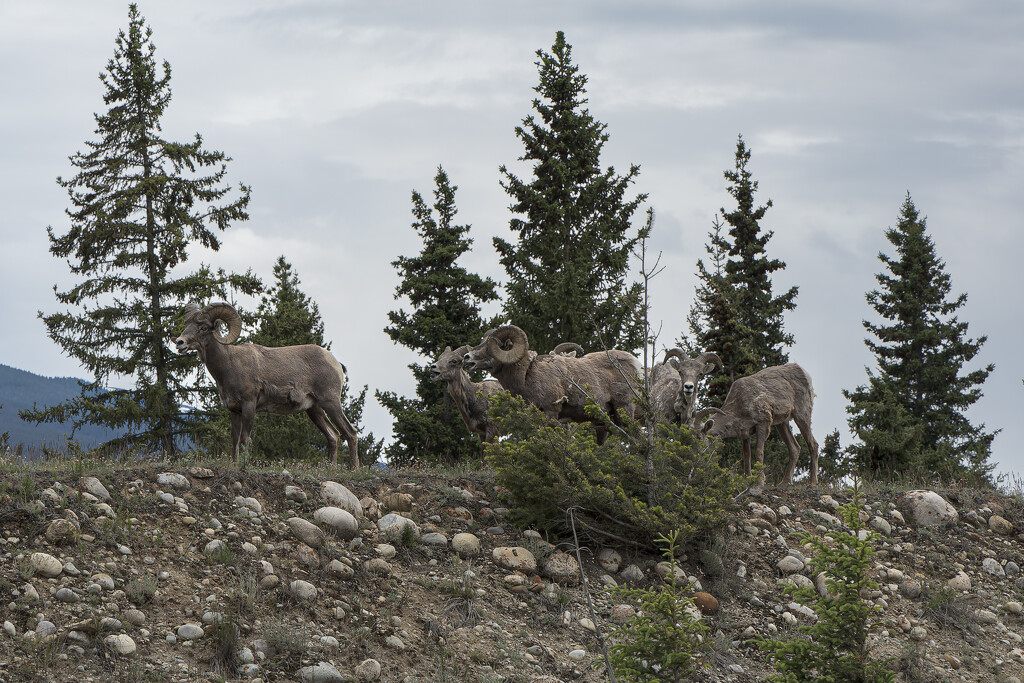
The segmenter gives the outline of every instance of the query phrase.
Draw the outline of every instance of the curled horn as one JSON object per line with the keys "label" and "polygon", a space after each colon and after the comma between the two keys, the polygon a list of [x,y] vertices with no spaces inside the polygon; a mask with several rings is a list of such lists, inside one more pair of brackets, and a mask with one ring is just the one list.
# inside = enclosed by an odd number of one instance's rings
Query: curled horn
{"label": "curled horn", "polygon": [[227,334],[221,335],[215,327],[214,332],[214,337],[220,344],[230,344],[236,341],[240,336],[242,325],[242,321],[240,316],[234,308],[230,304],[223,302],[216,302],[208,305],[203,309],[203,313],[209,316],[212,321],[222,320],[228,328]]}
{"label": "curled horn", "polygon": [[202,310],[198,304],[189,302],[183,307],[183,315],[186,322],[190,321],[196,317]]}
{"label": "curled horn", "polygon": [[567,342],[557,345],[550,353],[550,355],[564,355],[570,352],[576,352],[577,356],[581,356],[585,354],[584,349],[579,344],[571,342]]}
{"label": "curled horn", "polygon": [[[497,329],[488,339],[486,347],[489,355],[496,361],[503,364],[514,364],[524,357],[528,349],[528,342],[526,334],[522,329],[514,325],[505,325]],[[507,349],[502,348],[506,342],[511,342],[511,347]]]}
{"label": "curled horn", "polygon": [[727,413],[719,408],[712,407],[710,408],[706,408],[694,414],[693,420],[694,424],[702,424],[709,416],[717,414],[726,415]]}
{"label": "curled horn", "polygon": [[460,359],[473,348],[469,345],[463,345],[458,348],[453,352],[455,356]]}
{"label": "curled horn", "polygon": [[677,347],[672,347],[674,348],[666,349],[665,354],[664,362],[668,362],[672,358],[676,358],[681,361],[687,359],[687,357],[681,349]]}
{"label": "curled horn", "polygon": [[717,371],[721,371],[724,369],[724,365],[718,355],[712,352],[704,352],[699,355],[696,360],[705,364],[705,366],[709,363],[714,364],[715,369],[709,371],[705,370],[702,374],[709,374],[717,369]]}

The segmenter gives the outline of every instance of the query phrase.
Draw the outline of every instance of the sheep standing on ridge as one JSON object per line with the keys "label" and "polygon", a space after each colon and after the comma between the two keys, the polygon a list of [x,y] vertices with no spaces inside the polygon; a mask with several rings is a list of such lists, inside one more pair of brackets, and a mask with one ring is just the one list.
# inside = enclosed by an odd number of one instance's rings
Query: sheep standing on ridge
{"label": "sheep standing on ridge", "polygon": [[[615,350],[590,353],[581,358],[557,354],[536,354],[529,352],[527,335],[522,329],[512,325],[504,325],[486,332],[480,344],[465,353],[464,362],[467,369],[487,370],[511,393],[522,397],[535,405],[553,420],[579,422],[594,421],[585,410],[590,398],[616,424],[620,424],[620,410],[631,417],[635,416],[634,395],[642,369],[638,360],[628,352]],[[595,427],[598,443],[604,443],[609,428],[600,424]]]}
{"label": "sheep standing on ridge", "polygon": [[715,353],[705,352],[692,359],[685,356],[681,348],[666,349],[664,362],[654,365],[650,372],[650,400],[652,413],[656,421],[691,426],[695,405],[697,384],[702,376],[723,368],[723,364]]}
{"label": "sheep standing on ridge", "polygon": [[[237,459],[240,447],[247,447],[256,411],[288,415],[304,411],[328,440],[328,452],[333,464],[337,464],[338,432],[348,441],[351,468],[359,468],[357,433],[343,412],[341,400],[345,378],[345,369],[328,350],[316,345],[305,345],[270,348],[253,344],[231,345],[240,337],[242,322],[240,316],[229,303],[210,303],[204,309],[193,303],[185,306],[185,328],[174,342],[179,353],[196,350],[216,383],[220,397],[231,418],[232,458]],[[227,333],[223,334],[216,328],[219,321],[227,325]]]}
{"label": "sheep standing on ridge", "polygon": [[472,381],[463,368],[463,357],[470,350],[471,346],[466,345],[453,350],[448,345],[436,361],[428,366],[432,381],[446,381],[448,390],[468,429],[479,437],[482,442],[493,442],[499,432],[497,426],[489,418],[486,412],[489,406],[488,397],[502,390],[500,383],[492,380],[477,383]]}
{"label": "sheep standing on ridge", "polygon": [[[818,458],[818,444],[811,433],[811,417],[814,394],[809,374],[796,363],[766,368],[752,375],[734,380],[721,409],[709,408],[696,413],[695,422],[698,433],[719,438],[742,438],[744,475],[751,475],[751,461],[750,440],[753,435],[756,439],[755,451],[758,463],[764,463],[764,444],[773,425],[789,450],[789,460],[783,482],[790,485],[800,450],[789,426],[790,419],[796,423],[807,444],[810,455],[810,485],[817,486]],[[764,483],[763,469],[760,476],[760,484]]]}

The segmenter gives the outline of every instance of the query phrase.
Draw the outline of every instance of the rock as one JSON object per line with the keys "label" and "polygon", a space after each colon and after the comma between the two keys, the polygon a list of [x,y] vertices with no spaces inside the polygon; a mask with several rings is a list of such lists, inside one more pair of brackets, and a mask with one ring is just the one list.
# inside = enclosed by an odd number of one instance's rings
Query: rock
{"label": "rock", "polygon": [[321,496],[324,501],[330,505],[346,510],[357,519],[363,518],[364,514],[362,506],[358,498],[346,487],[339,483],[331,481],[324,481],[321,485]]}
{"label": "rock", "polygon": [[597,560],[604,570],[610,573],[616,573],[620,568],[622,561],[621,554],[615,550],[610,548],[604,548],[597,554]]}
{"label": "rock", "polygon": [[307,581],[301,580],[294,580],[289,585],[289,593],[295,598],[301,601],[310,601],[317,598],[318,592],[315,586]]}
{"label": "rock", "polygon": [[216,539],[208,542],[204,547],[203,553],[208,556],[213,556],[226,550],[227,546],[222,540]]}
{"label": "rock", "polygon": [[94,583],[98,585],[104,590],[110,591],[115,589],[115,583],[113,579],[109,574],[103,573],[97,573],[92,576],[91,579]]}
{"label": "rock", "polygon": [[304,519],[297,517],[291,517],[286,522],[292,533],[294,535],[305,544],[314,548],[319,548],[323,545],[327,535],[318,527],[314,524]]}
{"label": "rock", "polygon": [[481,550],[481,544],[479,539],[475,534],[469,533],[458,533],[453,538],[451,543],[452,549],[464,558],[468,558],[478,556]]}
{"label": "rock", "polygon": [[376,659],[367,659],[360,663],[355,670],[356,675],[363,681],[370,682],[378,680],[381,674],[381,665]]}
{"label": "rock", "polygon": [[959,591],[966,591],[970,590],[972,585],[969,577],[962,570],[959,574],[947,581],[947,587]]}
{"label": "rock", "polygon": [[337,507],[329,506],[317,509],[314,513],[314,519],[321,524],[329,528],[333,533],[346,540],[352,539],[359,534],[359,524],[355,517],[347,510]]}
{"label": "rock", "polygon": [[909,599],[917,599],[922,594],[922,586],[920,582],[914,579],[908,579],[899,584],[899,590],[900,594]]}
{"label": "rock", "polygon": [[924,627],[920,626],[914,626],[910,631],[909,635],[912,640],[919,641],[923,641],[927,636],[927,631]]}
{"label": "rock", "polygon": [[687,577],[685,572],[679,565],[664,561],[658,563],[655,567],[655,572],[664,582],[676,585],[685,585],[687,581]]}
{"label": "rock", "polygon": [[873,529],[887,536],[892,533],[892,528],[889,522],[877,515],[872,517],[868,525]]}
{"label": "rock", "polygon": [[350,566],[340,561],[335,559],[328,564],[327,569],[330,573],[343,579],[348,579],[354,577],[354,569]]}
{"label": "rock", "polygon": [[428,533],[421,536],[420,541],[422,544],[434,547],[442,548],[446,548],[448,544],[448,540],[444,534],[433,532],[432,533]]}
{"label": "rock", "polygon": [[236,496],[234,500],[235,504],[253,511],[258,515],[262,513],[263,510],[262,505],[256,498],[248,497]]}
{"label": "rock", "polygon": [[574,649],[569,652],[568,656],[571,661],[578,663],[583,661],[587,656],[586,651],[581,649]]}
{"label": "rock", "polygon": [[998,515],[993,514],[989,517],[988,524],[989,529],[995,533],[1002,535],[1011,535],[1014,533],[1015,529],[1014,525],[1009,521]]}
{"label": "rock", "polygon": [[292,485],[285,486],[285,495],[286,499],[296,502],[305,502],[307,499],[307,494],[300,487]]}
{"label": "rock", "polygon": [[799,588],[815,588],[815,582],[803,574],[796,573],[788,576],[781,580],[780,583],[789,583]]}
{"label": "rock", "polygon": [[367,573],[385,576],[390,576],[392,573],[392,569],[389,563],[385,560],[381,558],[373,558],[364,563],[363,568]]}
{"label": "rock", "polygon": [[383,516],[377,523],[378,527],[389,539],[397,541],[407,537],[414,541],[419,539],[420,533],[419,527],[413,520],[395,513],[390,513]]}
{"label": "rock", "polygon": [[320,662],[313,666],[302,667],[299,672],[300,680],[304,683],[344,683],[345,679],[335,667],[327,662]]}
{"label": "rock", "polygon": [[567,585],[574,585],[578,584],[580,580],[579,571],[579,566],[575,558],[568,554],[557,550],[544,561],[541,573],[546,577],[560,584]]}
{"label": "rock", "polygon": [[921,490],[907,491],[897,500],[897,508],[907,515],[911,520],[919,526],[951,526],[957,523],[959,516],[954,507],[938,494],[932,491]]}
{"label": "rock", "polygon": [[56,632],[57,629],[55,624],[47,620],[42,620],[36,625],[35,632],[37,637],[44,638]]}
{"label": "rock", "polygon": [[801,571],[804,567],[804,562],[797,558],[791,555],[787,555],[776,563],[776,567],[784,574],[793,574]]}
{"label": "rock", "polygon": [[3,629],[6,634],[13,637],[17,634],[16,628],[12,622],[5,620],[3,624]]}
{"label": "rock", "polygon": [[[1013,561],[1008,561],[1004,566],[1004,570],[1007,576],[1016,576],[1020,574],[1020,569],[1018,565]],[[66,567],[64,571],[67,571]]]}
{"label": "rock", "polygon": [[392,492],[385,497],[383,501],[385,508],[391,511],[402,512],[408,512],[412,510],[414,499],[410,494],[397,492]]}
{"label": "rock", "polygon": [[187,477],[179,473],[164,472],[157,475],[156,481],[158,485],[182,490],[191,488],[191,483]]}
{"label": "rock", "polygon": [[204,629],[197,624],[187,623],[178,627],[176,633],[178,637],[184,640],[195,640],[201,638],[205,635]]}
{"label": "rock", "polygon": [[137,609],[129,609],[123,614],[126,621],[134,626],[139,627],[145,623],[146,619],[145,613]]}
{"label": "rock", "polygon": [[400,651],[405,651],[405,645],[403,641],[397,636],[392,635],[385,638],[385,645],[390,648]]}
{"label": "rock", "polygon": [[304,543],[299,542],[296,546],[293,557],[297,563],[310,569],[315,570],[320,568],[320,558],[316,550]]}
{"label": "rock", "polygon": [[990,625],[998,623],[998,616],[990,610],[980,609],[975,611],[975,620],[979,623]]}
{"label": "rock", "polygon": [[214,477],[215,473],[211,469],[197,466],[189,467],[189,473],[192,477],[202,479],[209,479]]}
{"label": "rock", "polygon": [[81,599],[74,591],[66,587],[64,587],[57,590],[54,596],[57,601],[61,602],[72,603],[77,602]]}
{"label": "rock", "polygon": [[80,532],[78,526],[74,524],[71,520],[64,518],[58,518],[51,521],[47,527],[45,534],[48,541],[54,545],[63,545],[63,544],[76,541]]}
{"label": "rock", "polygon": [[769,506],[753,501],[748,503],[748,509],[755,518],[762,519],[766,521],[773,526],[777,523],[777,515]]}
{"label": "rock", "polygon": [[989,574],[1001,578],[1005,576],[1003,568],[998,561],[990,557],[986,557],[982,563],[982,569]]}
{"label": "rock", "polygon": [[83,490],[89,493],[99,499],[109,503],[112,499],[109,493],[105,487],[96,477],[90,476],[84,476],[79,479],[79,484]]}
{"label": "rock", "polygon": [[717,613],[720,608],[719,601],[711,594],[699,591],[693,594],[692,599],[695,604],[702,614],[707,615],[712,615]]}
{"label": "rock", "polygon": [[125,634],[108,635],[103,641],[106,647],[120,655],[125,656],[133,654],[136,650],[136,643],[131,637]]}
{"label": "rock", "polygon": [[387,560],[394,558],[397,553],[397,549],[393,545],[387,544],[378,544],[375,548],[376,552],[384,559]]}
{"label": "rock", "polygon": [[632,605],[626,604],[617,604],[612,607],[610,615],[612,621],[617,624],[621,624],[625,623],[631,619],[636,615],[636,610]]}
{"label": "rock", "polygon": [[492,553],[492,560],[499,566],[506,569],[520,571],[529,574],[537,570],[537,563],[533,554],[525,548],[521,547],[496,547]]}
{"label": "rock", "polygon": [[54,578],[60,575],[63,570],[63,564],[56,558],[46,553],[41,552],[37,552],[30,555],[29,562],[35,573],[46,578]]}
{"label": "rock", "polygon": [[619,575],[627,582],[636,582],[641,581],[644,577],[644,573],[639,567],[634,564],[631,564],[624,569]]}

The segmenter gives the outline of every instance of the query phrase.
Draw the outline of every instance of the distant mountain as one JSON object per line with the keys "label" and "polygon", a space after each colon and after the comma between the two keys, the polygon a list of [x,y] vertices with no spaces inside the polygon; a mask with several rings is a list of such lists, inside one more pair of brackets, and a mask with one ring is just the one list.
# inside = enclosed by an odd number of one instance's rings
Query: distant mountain
{"label": "distant mountain", "polygon": [[[71,432],[71,424],[44,423],[38,426],[20,419],[18,410],[32,408],[34,403],[40,408],[57,404],[80,394],[79,380],[67,377],[57,378],[45,377],[8,366],[0,364],[0,433],[9,432],[11,446],[24,443],[26,447],[38,447],[45,443],[51,445],[60,445]],[[88,448],[118,436],[117,432],[90,425],[75,431],[75,440]]]}

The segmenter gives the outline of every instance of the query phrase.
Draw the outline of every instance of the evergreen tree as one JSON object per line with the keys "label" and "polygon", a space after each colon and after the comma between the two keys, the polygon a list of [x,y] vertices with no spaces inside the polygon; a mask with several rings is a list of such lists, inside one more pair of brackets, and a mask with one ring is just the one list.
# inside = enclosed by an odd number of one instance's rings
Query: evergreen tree
{"label": "evergreen tree", "polygon": [[705,395],[710,405],[720,405],[734,379],[752,374],[764,368],[789,362],[784,347],[793,344],[793,337],[783,330],[783,313],[794,309],[798,288],[793,286],[786,293],[774,296],[771,275],[785,268],[783,260],[767,258],[766,246],[774,232],[762,229],[761,224],[772,201],[756,207],[754,196],[758,187],[747,167],[751,154],[740,135],[737,142],[733,169],[724,172],[730,194],[737,204],[733,211],[720,210],[728,229],[728,236],[722,234],[722,225],[716,217],[708,250],[714,266],[713,273],[700,261],[697,271],[702,282],[688,318],[691,336],[685,343],[695,349],[716,351],[727,369],[711,382]]}
{"label": "evergreen tree", "polygon": [[966,303],[966,293],[950,299],[951,281],[909,193],[901,207],[897,225],[886,230],[886,237],[896,251],[896,257],[878,254],[888,272],[875,275],[880,288],[865,295],[869,304],[882,319],[882,323],[862,322],[870,337],[864,341],[877,359],[877,372],[868,371],[868,383],[844,394],[848,400],[849,426],[862,442],[850,448],[859,466],[876,471],[929,473],[952,479],[967,474],[984,477],[993,469],[988,461],[995,432],[985,432],[983,424],[975,428],[964,414],[982,395],[981,386],[994,368],[994,364],[966,373],[963,367],[975,358],[987,337],[967,338],[968,323],[960,321],[955,313]]}
{"label": "evergreen tree", "polygon": [[444,170],[439,167],[435,177],[434,204],[430,207],[418,192],[412,191],[413,228],[422,239],[424,247],[417,257],[399,257],[392,264],[402,276],[395,293],[395,300],[405,297],[413,307],[412,313],[401,310],[389,312],[390,325],[384,330],[392,340],[423,355],[427,362],[409,364],[416,381],[416,398],[401,397],[392,392],[376,392],[377,398],[394,416],[394,440],[388,451],[390,461],[397,464],[433,462],[455,462],[480,455],[480,445],[466,427],[444,384],[431,381],[426,367],[448,346],[477,344],[486,325],[480,314],[480,305],[497,299],[495,281],[470,273],[456,263],[459,257],[471,249],[470,225],[456,225],[455,186],[451,185]]}
{"label": "evergreen tree", "polygon": [[[284,257],[280,255],[274,267],[274,286],[263,296],[257,312],[258,328],[248,341],[268,347],[313,344],[329,349],[331,344],[324,341],[324,327],[317,304],[301,291],[299,277]],[[325,439],[319,430],[304,414],[278,415],[268,413],[260,415],[252,434],[250,450],[253,456],[268,460],[288,461],[305,460],[317,462],[323,458]],[[364,465],[373,463],[379,455],[381,448],[372,434],[362,435],[361,416],[368,388],[364,386],[359,395],[349,398],[347,380],[343,391],[343,410],[359,434],[360,458]]]}
{"label": "evergreen tree", "polygon": [[571,47],[559,31],[550,54],[537,50],[540,80],[533,106],[539,119],[530,114],[515,131],[526,149],[520,160],[532,163],[533,178],[528,183],[501,166],[502,186],[512,198],[510,228],[517,238],[515,244],[496,237],[493,242],[508,276],[504,315],[526,332],[532,349],[544,352],[565,341],[577,342],[589,351],[605,345],[628,350],[639,349],[644,342],[640,283],[627,283],[631,249],[638,243],[642,229],[634,232],[630,218],[647,196],[642,194],[628,200],[625,195],[640,171],[635,164],[624,177],[616,174],[614,168],[601,169],[600,154],[609,137],[604,124],[594,119],[585,107],[586,78],[572,62]]}
{"label": "evergreen tree", "polygon": [[[201,136],[186,144],[163,139],[160,121],[170,101],[170,66],[166,61],[158,68],[150,30],[132,3],[127,32],[118,32],[115,54],[100,77],[108,112],[95,115],[99,140],[87,142],[88,151],[69,157],[78,174],[69,180],[57,179],[69,193],[71,229],[61,236],[48,227],[51,254],[68,262],[71,272],[82,280],[66,291],[55,290],[57,301],[70,309],[49,315],[40,314],[51,338],[70,356],[79,360],[94,377],[78,397],[56,406],[22,412],[22,418],[37,422],[73,421],[73,425],[96,424],[127,433],[115,443],[134,443],[172,454],[183,436],[194,436],[198,413],[181,413],[180,404],[195,404],[205,385],[196,354],[178,355],[168,350],[167,339],[179,331],[182,302],[227,297],[228,291],[258,292],[261,284],[250,272],[243,275],[216,273],[204,266],[190,273],[180,271],[190,245],[219,250],[219,234],[233,222],[247,219],[249,188],[241,184],[236,197],[224,182],[228,158],[222,152],[205,150]],[[107,380],[134,377],[135,389],[105,390]]]}

